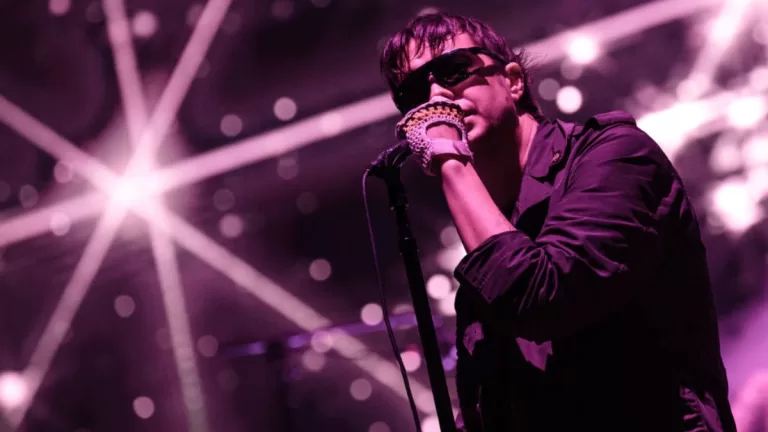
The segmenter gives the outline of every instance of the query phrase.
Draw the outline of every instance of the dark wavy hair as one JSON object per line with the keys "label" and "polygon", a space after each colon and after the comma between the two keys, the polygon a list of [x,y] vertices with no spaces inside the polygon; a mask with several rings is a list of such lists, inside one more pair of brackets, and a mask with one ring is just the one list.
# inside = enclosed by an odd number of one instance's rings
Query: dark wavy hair
{"label": "dark wavy hair", "polygon": [[508,61],[518,63],[522,70],[525,87],[517,106],[519,112],[531,114],[536,120],[541,121],[544,117],[540,108],[531,95],[530,60],[525,50],[521,49],[516,52],[509,48],[507,42],[490,27],[478,20],[470,17],[437,13],[431,13],[415,17],[409,22],[406,27],[389,38],[384,46],[380,59],[381,72],[393,93],[407,73],[406,67],[408,60],[407,48],[411,41],[415,41],[417,49],[416,55],[420,54],[428,47],[433,55],[439,54],[444,47],[445,42],[462,33],[468,34],[477,45],[490,51]]}

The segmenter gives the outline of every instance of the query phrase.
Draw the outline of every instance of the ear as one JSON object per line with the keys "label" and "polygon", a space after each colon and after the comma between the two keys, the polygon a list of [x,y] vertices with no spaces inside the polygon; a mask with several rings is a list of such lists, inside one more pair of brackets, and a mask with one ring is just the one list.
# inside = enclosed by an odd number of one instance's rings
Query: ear
{"label": "ear", "polygon": [[525,88],[525,82],[522,70],[518,63],[514,62],[510,62],[504,67],[508,87],[514,100],[517,101],[521,98]]}

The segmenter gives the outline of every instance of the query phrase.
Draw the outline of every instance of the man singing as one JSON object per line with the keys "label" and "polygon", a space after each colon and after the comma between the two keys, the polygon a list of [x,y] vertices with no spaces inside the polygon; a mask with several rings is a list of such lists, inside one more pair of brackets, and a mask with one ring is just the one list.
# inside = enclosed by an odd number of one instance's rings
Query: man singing
{"label": "man singing", "polygon": [[677,173],[658,145],[635,125],[634,119],[622,111],[599,114],[578,125],[545,119],[533,98],[523,53],[516,53],[487,25],[467,17],[433,14],[417,17],[386,43],[380,63],[396,104],[404,116],[396,127],[428,174],[437,176],[467,254],[454,273],[461,285],[456,298],[458,352],[457,386],[461,410],[460,428],[471,432],[594,431],[736,431],[729,403],[707,266],[696,217]]}

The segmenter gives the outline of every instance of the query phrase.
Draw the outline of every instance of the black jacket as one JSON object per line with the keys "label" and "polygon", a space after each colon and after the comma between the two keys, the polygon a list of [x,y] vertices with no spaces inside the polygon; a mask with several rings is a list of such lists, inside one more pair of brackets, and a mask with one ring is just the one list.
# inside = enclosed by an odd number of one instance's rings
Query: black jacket
{"label": "black jacket", "polygon": [[461,285],[456,299],[458,360],[457,383],[466,430],[490,432],[565,431],[675,431],[736,431],[727,396],[727,381],[720,353],[718,330],[705,256],[696,217],[677,173],[658,145],[636,126],[629,114],[614,111],[592,117],[583,126],[551,121],[540,124],[530,151],[517,204],[511,220],[517,231],[498,234],[468,253],[454,272]]}

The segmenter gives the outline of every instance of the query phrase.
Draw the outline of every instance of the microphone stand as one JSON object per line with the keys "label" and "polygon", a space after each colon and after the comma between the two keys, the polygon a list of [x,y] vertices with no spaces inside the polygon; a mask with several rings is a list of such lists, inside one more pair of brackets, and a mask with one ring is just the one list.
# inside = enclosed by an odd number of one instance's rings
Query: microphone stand
{"label": "microphone stand", "polygon": [[417,244],[411,230],[407,210],[407,199],[405,189],[400,179],[400,167],[409,154],[401,152],[393,152],[372,165],[369,169],[370,173],[384,180],[388,189],[388,195],[391,209],[395,212],[399,235],[399,247],[405,268],[429,378],[441,432],[456,432],[456,427],[437,338],[419,257]]}

